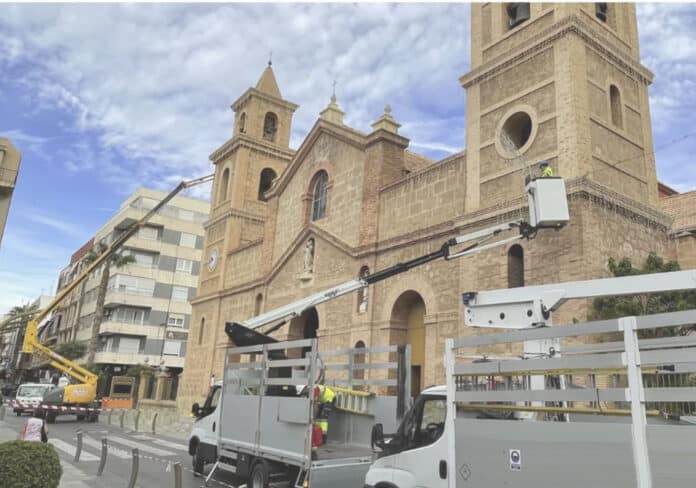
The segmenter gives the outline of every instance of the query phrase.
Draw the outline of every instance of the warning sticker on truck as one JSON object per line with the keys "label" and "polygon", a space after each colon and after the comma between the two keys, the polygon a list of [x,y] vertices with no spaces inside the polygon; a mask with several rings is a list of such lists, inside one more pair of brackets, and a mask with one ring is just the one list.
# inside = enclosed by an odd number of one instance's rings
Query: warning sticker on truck
{"label": "warning sticker on truck", "polygon": [[518,449],[510,449],[509,452],[510,470],[517,471],[521,470],[522,461],[521,458],[521,451]]}

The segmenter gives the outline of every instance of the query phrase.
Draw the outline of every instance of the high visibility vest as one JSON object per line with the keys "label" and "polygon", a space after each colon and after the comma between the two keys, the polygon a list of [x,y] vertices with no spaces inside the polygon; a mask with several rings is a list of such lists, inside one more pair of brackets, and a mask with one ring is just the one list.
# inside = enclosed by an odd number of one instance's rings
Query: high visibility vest
{"label": "high visibility vest", "polygon": [[553,177],[553,169],[550,167],[552,166],[547,166],[543,169],[541,177]]}
{"label": "high visibility vest", "polygon": [[331,403],[336,395],[334,391],[330,388],[323,385],[316,386],[319,392],[317,396],[317,401],[320,403]]}

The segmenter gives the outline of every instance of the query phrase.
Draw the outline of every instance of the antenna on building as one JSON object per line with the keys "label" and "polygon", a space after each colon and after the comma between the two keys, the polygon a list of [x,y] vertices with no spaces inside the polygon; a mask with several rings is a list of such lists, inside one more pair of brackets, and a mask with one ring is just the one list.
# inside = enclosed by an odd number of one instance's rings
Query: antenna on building
{"label": "antenna on building", "polygon": [[268,66],[271,67],[272,65],[272,57],[273,51],[269,51],[269,55]]}

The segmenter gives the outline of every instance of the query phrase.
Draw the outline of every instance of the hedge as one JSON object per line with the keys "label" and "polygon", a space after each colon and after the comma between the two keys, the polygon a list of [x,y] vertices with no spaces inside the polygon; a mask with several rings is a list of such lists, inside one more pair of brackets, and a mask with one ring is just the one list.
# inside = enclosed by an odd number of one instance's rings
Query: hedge
{"label": "hedge", "polygon": [[57,488],[62,474],[62,470],[58,455],[50,444],[40,442],[18,441],[0,443],[0,487],[5,488]]}

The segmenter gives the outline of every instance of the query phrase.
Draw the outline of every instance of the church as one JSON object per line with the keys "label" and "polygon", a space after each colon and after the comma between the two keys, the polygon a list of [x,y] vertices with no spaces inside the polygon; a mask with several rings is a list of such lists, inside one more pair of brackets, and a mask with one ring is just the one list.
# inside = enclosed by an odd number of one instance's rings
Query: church
{"label": "church", "polygon": [[[273,333],[278,340],[318,337],[320,350],[400,344],[411,344],[413,390],[443,381],[444,339],[473,333],[464,326],[461,292],[605,277],[608,257],[629,257],[638,265],[652,251],[681,263],[683,268],[696,268],[696,192],[679,194],[657,181],[648,94],[653,74],[640,63],[635,4],[629,3],[480,3],[471,5],[471,70],[458,80],[466,93],[466,150],[435,162],[410,150],[389,105],[366,133],[344,125],[344,113],[333,96],[297,150],[288,147],[295,104],[284,99],[269,63],[255,87],[247,89],[232,105],[234,120],[232,137],[211,154],[215,175],[209,219],[205,225],[204,261],[193,306],[187,356],[177,404],[182,412],[206,395],[211,376],[221,378],[228,339],[223,328],[227,321],[240,321],[349,280],[435,250],[451,237],[527,216],[524,179],[544,159],[566,183],[571,221],[563,230],[540,233],[536,238],[453,261],[435,261],[370,287],[364,292],[338,298],[311,309]],[[587,318],[588,301],[566,303],[553,317],[557,325]]]}

